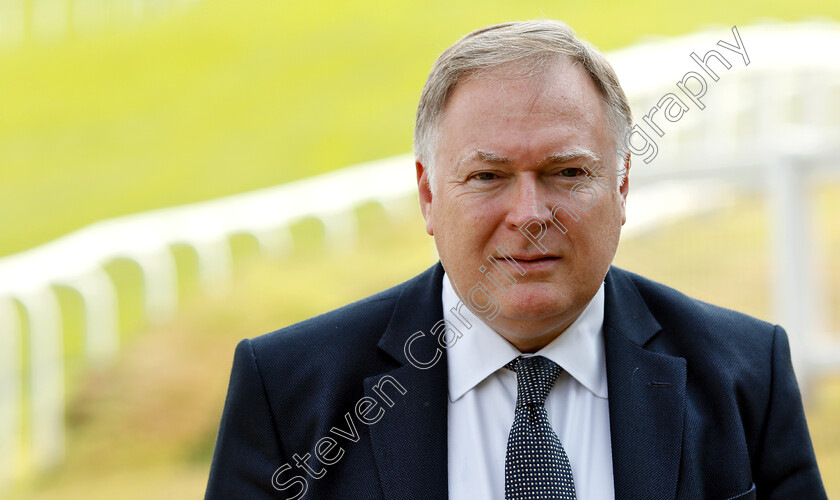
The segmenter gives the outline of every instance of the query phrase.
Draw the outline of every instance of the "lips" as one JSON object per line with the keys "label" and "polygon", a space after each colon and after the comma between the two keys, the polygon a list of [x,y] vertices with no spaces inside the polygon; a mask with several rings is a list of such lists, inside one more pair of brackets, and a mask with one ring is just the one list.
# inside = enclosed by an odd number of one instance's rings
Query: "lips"
{"label": "lips", "polygon": [[[561,257],[557,255],[549,254],[544,254],[537,253],[533,254],[513,254],[508,256],[514,259],[519,262],[535,262],[543,260],[559,259]],[[504,260],[504,257],[494,257],[498,260]]]}
{"label": "lips", "polygon": [[541,255],[539,256],[512,256],[516,261],[521,262],[536,262],[546,260],[552,260],[561,258],[556,256],[551,256]]}
{"label": "lips", "polygon": [[516,264],[503,258],[496,259],[502,264],[520,273],[523,271],[526,273],[536,273],[547,272],[553,269],[557,263],[561,261],[562,257],[539,255],[540,256],[528,255],[512,256]]}

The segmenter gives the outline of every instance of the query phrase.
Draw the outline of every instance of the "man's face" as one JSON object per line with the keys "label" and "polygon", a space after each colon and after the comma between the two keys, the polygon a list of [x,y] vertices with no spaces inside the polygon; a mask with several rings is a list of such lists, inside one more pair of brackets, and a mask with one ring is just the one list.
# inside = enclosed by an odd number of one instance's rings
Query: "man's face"
{"label": "man's face", "polygon": [[[466,294],[480,281],[497,296],[501,311],[492,319],[470,308],[519,349],[528,352],[546,345],[577,318],[597,291],[614,256],[625,217],[626,180],[620,188],[616,180],[615,157],[588,180],[583,166],[593,167],[598,162],[586,154],[590,152],[602,158],[614,149],[605,107],[592,80],[581,67],[562,60],[540,76],[528,77],[497,71],[459,83],[449,99],[439,127],[434,194],[426,185],[428,174],[422,163],[416,163],[421,205],[428,233],[433,236],[443,265],[460,298],[470,307]],[[492,272],[508,287],[505,294],[484,275],[493,269],[486,257],[493,256],[518,280],[513,286],[498,272]],[[541,241],[547,252],[543,252],[519,230],[535,219],[547,225]],[[556,210],[553,218],[567,229],[566,235],[552,223],[551,209],[560,201],[576,213],[579,220],[562,209]],[[525,272],[524,276],[507,264],[497,246],[514,257]],[[536,236],[538,225],[531,223],[529,232]],[[486,303],[485,296],[479,294],[477,302]],[[581,189],[580,183],[588,184],[591,189]]]}

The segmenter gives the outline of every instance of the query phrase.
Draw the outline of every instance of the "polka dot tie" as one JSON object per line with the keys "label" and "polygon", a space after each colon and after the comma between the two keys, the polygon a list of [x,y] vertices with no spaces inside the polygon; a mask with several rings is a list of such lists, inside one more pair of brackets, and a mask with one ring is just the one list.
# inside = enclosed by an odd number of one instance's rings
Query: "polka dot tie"
{"label": "polka dot tie", "polygon": [[575,488],[569,461],[561,442],[549,423],[545,405],[545,399],[562,370],[557,364],[541,356],[519,357],[504,366],[517,373],[517,396],[515,416],[508,440],[505,464],[505,500],[522,499],[576,499]]}

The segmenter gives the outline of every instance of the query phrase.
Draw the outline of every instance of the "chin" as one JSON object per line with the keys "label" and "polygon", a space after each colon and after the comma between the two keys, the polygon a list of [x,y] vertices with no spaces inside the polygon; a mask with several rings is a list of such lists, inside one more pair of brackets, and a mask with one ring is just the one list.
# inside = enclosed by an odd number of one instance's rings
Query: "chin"
{"label": "chin", "polygon": [[502,300],[502,307],[501,314],[511,319],[536,321],[561,314],[571,306],[563,293],[555,289],[539,284],[516,286],[507,293]]}

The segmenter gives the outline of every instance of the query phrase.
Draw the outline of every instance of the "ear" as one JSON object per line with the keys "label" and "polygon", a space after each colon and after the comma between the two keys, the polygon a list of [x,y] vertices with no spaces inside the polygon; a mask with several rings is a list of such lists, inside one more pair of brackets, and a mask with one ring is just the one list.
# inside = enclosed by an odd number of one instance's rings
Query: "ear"
{"label": "ear", "polygon": [[624,180],[622,184],[619,188],[619,193],[621,197],[621,222],[623,226],[626,221],[626,199],[629,192],[629,177],[631,162],[631,154],[628,152],[625,158],[625,169]]}
{"label": "ear", "polygon": [[418,158],[415,163],[418,188],[418,193],[421,212],[426,222],[426,230],[429,235],[434,236],[432,217],[432,194],[429,182],[428,171]]}

